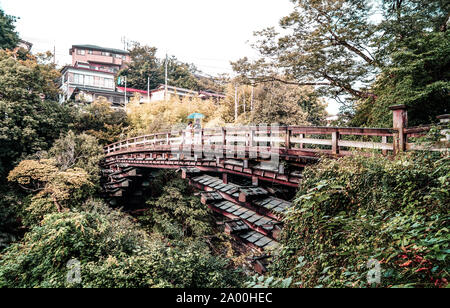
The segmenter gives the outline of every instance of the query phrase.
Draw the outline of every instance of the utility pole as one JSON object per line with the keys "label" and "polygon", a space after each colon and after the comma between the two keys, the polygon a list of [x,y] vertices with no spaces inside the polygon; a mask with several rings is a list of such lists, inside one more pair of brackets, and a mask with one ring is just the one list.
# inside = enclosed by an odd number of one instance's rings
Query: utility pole
{"label": "utility pole", "polygon": [[124,94],[125,92],[125,98],[124,96],[125,100],[125,111],[127,108],[127,76],[123,77],[125,78],[125,89]]}
{"label": "utility pole", "polygon": [[246,113],[246,106],[247,108],[246,103],[246,99],[245,92],[246,88],[244,86],[243,95],[243,110],[245,115]]}
{"label": "utility pole", "polygon": [[147,98],[148,102],[150,102],[150,77],[148,77],[147,93],[148,97]]}
{"label": "utility pole", "polygon": [[254,85],[252,85],[251,100],[251,105],[250,110],[253,111],[254,94]]}
{"label": "utility pole", "polygon": [[53,62],[53,64],[56,65],[56,47],[54,44]]}
{"label": "utility pole", "polygon": [[168,95],[168,55],[166,52],[165,69],[165,101],[167,101]]}
{"label": "utility pole", "polygon": [[237,85],[235,85],[235,122],[237,122],[238,118],[238,92]]}

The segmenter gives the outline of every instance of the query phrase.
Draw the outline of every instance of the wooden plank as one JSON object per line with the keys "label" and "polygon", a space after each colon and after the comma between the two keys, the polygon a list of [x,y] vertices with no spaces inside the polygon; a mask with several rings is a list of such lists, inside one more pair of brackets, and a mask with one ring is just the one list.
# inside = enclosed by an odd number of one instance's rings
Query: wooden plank
{"label": "wooden plank", "polygon": [[349,147],[365,149],[389,150],[393,151],[393,144],[384,143],[368,142],[352,141],[344,140],[340,140],[339,143],[340,147]]}
{"label": "wooden plank", "polygon": [[304,138],[292,138],[291,141],[291,143],[298,144],[306,144],[323,145],[327,145],[332,146],[332,140],[326,139],[322,139]]}

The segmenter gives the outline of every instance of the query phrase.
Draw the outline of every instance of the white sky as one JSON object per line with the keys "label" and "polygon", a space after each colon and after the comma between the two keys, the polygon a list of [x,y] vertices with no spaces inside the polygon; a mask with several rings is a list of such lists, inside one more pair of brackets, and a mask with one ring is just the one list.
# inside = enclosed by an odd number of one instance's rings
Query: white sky
{"label": "white sky", "polygon": [[[253,59],[256,55],[248,43],[253,37],[254,31],[278,24],[280,18],[289,14],[292,10],[293,4],[288,0],[151,0],[144,1],[134,0],[121,1],[113,0],[76,0],[72,1],[54,0],[0,0],[0,6],[7,14],[20,17],[16,24],[18,32],[22,38],[33,43],[33,52],[40,52],[51,50],[56,46],[56,58],[59,65],[70,63],[69,48],[75,44],[93,44],[107,47],[124,49],[120,38],[125,35],[128,39],[157,47],[159,51],[158,57],[163,57],[166,52],[184,62],[193,63],[203,72],[213,75],[232,72],[229,62],[247,56]],[[330,104],[329,112],[333,114],[337,113],[337,104]]]}

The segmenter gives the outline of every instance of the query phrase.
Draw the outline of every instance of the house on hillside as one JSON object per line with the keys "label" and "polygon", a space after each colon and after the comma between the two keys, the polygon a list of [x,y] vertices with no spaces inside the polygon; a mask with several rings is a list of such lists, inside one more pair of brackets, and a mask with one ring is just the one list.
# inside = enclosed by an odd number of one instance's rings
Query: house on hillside
{"label": "house on hillside", "polygon": [[99,71],[103,71],[117,74],[122,69],[126,68],[131,61],[130,53],[121,49],[106,48],[94,45],[73,45],[69,52],[72,57],[72,66],[77,67],[86,68]]}
{"label": "house on hillside", "polygon": [[[61,71],[61,89],[63,94],[61,100],[63,101],[71,99],[81,103],[90,103],[101,97],[106,98],[116,108],[123,106],[125,101],[125,94],[116,90],[115,83],[115,74],[107,72],[78,67],[66,66]],[[131,93],[127,93],[127,101],[134,95]]]}
{"label": "house on hillside", "polygon": [[[133,97],[137,95],[140,97],[140,103],[145,103],[150,102],[149,96],[147,91],[131,88],[126,88],[127,95],[131,95]],[[118,85],[117,90],[117,91],[123,94],[124,92],[125,94],[125,87],[119,87]]]}
{"label": "house on hillside", "polygon": [[124,93],[117,90],[115,86],[115,78],[118,71],[126,67],[131,61],[130,53],[127,51],[116,49],[102,47],[94,45],[73,45],[69,52],[72,57],[72,65],[64,67],[61,71],[61,91],[60,102],[72,99],[77,102],[88,103],[92,102],[100,97],[104,97],[113,104],[116,108],[123,107],[128,100],[133,96],[133,93]]}

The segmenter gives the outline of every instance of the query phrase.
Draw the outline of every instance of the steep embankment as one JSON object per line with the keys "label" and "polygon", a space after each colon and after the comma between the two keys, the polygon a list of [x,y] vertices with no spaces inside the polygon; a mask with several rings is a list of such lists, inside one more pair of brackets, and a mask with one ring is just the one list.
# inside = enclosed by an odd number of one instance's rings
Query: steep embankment
{"label": "steep embankment", "polygon": [[305,287],[323,286],[328,287],[369,287],[368,280],[376,281],[378,264],[381,269],[379,283],[372,284],[381,287],[401,286],[424,287],[444,287],[448,284],[449,270],[449,235],[448,230],[450,195],[450,158],[428,153],[421,153],[396,158],[392,160],[381,157],[368,158],[360,156],[350,157],[337,160],[324,159],[319,165],[307,169],[293,209],[287,216],[282,248],[278,259],[273,264],[273,275],[284,278],[292,277],[292,282]]}

